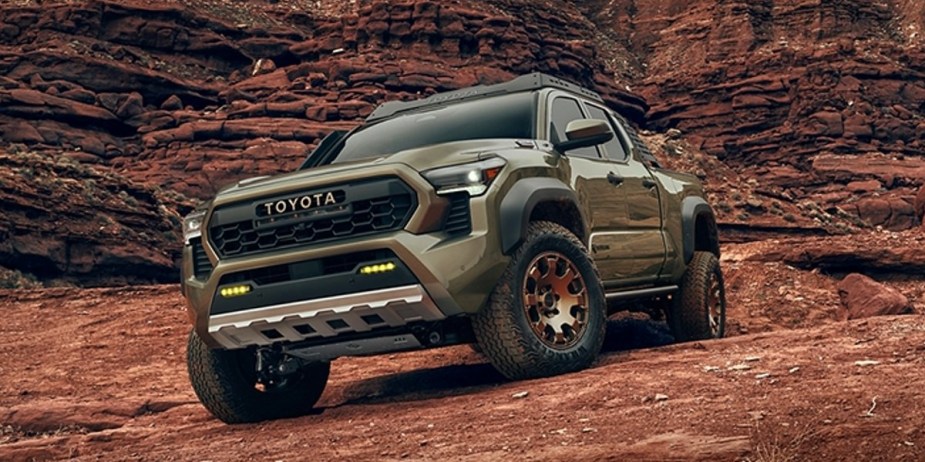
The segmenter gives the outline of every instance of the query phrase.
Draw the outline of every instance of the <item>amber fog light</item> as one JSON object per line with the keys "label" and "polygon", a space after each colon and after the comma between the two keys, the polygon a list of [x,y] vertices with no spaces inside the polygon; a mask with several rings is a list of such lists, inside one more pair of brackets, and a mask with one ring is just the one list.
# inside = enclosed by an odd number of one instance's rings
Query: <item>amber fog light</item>
{"label": "amber fog light", "polygon": [[393,262],[387,262],[379,264],[371,265],[367,265],[360,268],[358,272],[364,275],[370,275],[383,273],[392,271],[396,269],[397,265]]}
{"label": "amber fog light", "polygon": [[252,289],[250,285],[238,285],[232,286],[224,287],[220,289],[220,295],[223,297],[228,298],[245,295],[249,293]]}

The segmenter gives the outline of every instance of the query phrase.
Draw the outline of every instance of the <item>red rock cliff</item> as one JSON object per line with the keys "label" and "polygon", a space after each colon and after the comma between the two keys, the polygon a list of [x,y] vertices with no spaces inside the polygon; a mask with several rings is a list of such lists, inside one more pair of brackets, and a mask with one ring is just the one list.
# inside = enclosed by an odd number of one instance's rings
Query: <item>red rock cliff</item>
{"label": "red rock cliff", "polygon": [[482,83],[492,83],[535,70],[557,74],[596,88],[610,103],[639,122],[648,108],[642,99],[622,89],[607,70],[595,46],[592,26],[575,8],[535,5],[529,3],[372,1],[354,9],[339,7],[339,17],[326,10],[299,10],[296,5],[236,2],[184,6],[170,2],[71,2],[49,6],[5,7],[0,23],[0,128],[4,141],[80,151],[82,161],[105,163],[140,181],[166,185],[195,196],[204,196],[233,179],[291,168],[323,134],[335,128],[355,125],[384,99],[407,98]]}
{"label": "red rock cliff", "polygon": [[731,1],[675,0],[659,2],[613,1],[596,3],[587,13],[638,58],[640,81],[636,88],[653,104],[647,120],[654,129],[679,128],[706,153],[714,155],[733,168],[796,198],[807,198],[830,210],[838,207],[857,215],[870,224],[899,230],[919,223],[913,210],[914,194],[925,178],[925,61],[925,8],[916,0],[870,2],[863,0],[785,0]]}
{"label": "red rock cliff", "polygon": [[[0,4],[0,145],[69,157],[109,175],[123,175],[118,184],[140,191],[163,187],[194,197],[207,197],[223,184],[240,178],[292,169],[326,131],[355,125],[383,100],[411,98],[479,83],[491,83],[534,70],[549,72],[595,88],[621,113],[653,130],[681,129],[660,147],[667,163],[692,169],[702,176],[728,230],[750,229],[748,238],[796,229],[822,232],[834,217],[859,225],[901,229],[919,225],[923,200],[914,198],[925,177],[925,55],[925,11],[918,0],[861,1],[795,0],[728,1],[678,0],[639,3],[633,0],[544,1],[508,0],[456,1],[256,1],[252,2],[102,1],[39,2],[24,0]],[[82,274],[118,272],[108,262],[106,244]],[[0,251],[0,266],[29,269],[21,253]],[[173,270],[171,260],[153,256],[145,261],[166,274]],[[78,231],[47,226],[43,232],[64,241]],[[6,236],[24,232],[27,221],[7,219]],[[178,244],[175,236],[153,244],[174,256]],[[167,215],[155,214],[141,226],[160,227]],[[2,210],[12,210],[16,189],[8,189]],[[129,235],[123,255],[147,238]],[[49,257],[50,264],[69,273],[66,259]],[[89,207],[75,200],[71,208]]]}

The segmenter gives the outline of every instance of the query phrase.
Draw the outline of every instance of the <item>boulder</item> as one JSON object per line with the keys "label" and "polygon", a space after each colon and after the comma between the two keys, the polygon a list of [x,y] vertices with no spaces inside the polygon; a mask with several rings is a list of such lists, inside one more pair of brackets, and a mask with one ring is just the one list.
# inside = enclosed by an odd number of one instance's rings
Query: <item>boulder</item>
{"label": "boulder", "polygon": [[895,289],[880,283],[866,276],[856,273],[852,273],[845,277],[837,286],[838,291],[842,304],[847,310],[847,319],[857,319],[875,316],[906,314],[913,312],[908,298]]}
{"label": "boulder", "polygon": [[170,95],[161,105],[161,109],[169,111],[179,110],[183,109],[183,104],[181,99],[176,95]]}

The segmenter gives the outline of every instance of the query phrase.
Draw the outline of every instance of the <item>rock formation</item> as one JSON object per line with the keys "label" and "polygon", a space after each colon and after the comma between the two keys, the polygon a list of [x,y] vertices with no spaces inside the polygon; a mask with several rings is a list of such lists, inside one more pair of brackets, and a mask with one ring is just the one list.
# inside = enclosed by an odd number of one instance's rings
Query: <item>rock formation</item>
{"label": "rock formation", "polygon": [[[29,150],[69,158],[120,177],[126,188],[161,188],[204,199],[225,184],[249,176],[292,170],[327,131],[355,126],[381,101],[412,98],[480,83],[492,83],[529,71],[545,71],[594,88],[617,110],[646,130],[664,164],[692,171],[702,178],[720,217],[722,234],[727,241],[851,233],[879,227],[897,231],[920,225],[922,214],[925,142],[925,18],[918,1],[898,0],[877,3],[780,0],[709,2],[703,0],[635,1],[428,0],[197,2],[98,1],[41,2],[24,0],[0,4],[0,146],[23,145]],[[37,265],[9,257],[3,263],[28,273]],[[73,240],[68,227],[47,227],[60,241]],[[81,274],[56,262],[57,274]]]}
{"label": "rock formation", "polygon": [[595,45],[592,25],[574,7],[536,6],[526,2],[494,5],[488,2],[471,2],[464,6],[451,1],[395,2],[376,0],[350,11],[340,7],[336,16],[283,4],[217,3],[199,7],[169,3],[94,1],[0,8],[0,134],[6,142],[25,143],[33,147],[80,151],[82,161],[104,163],[140,182],[168,186],[191,196],[205,197],[227,182],[248,176],[292,169],[324,133],[356,125],[383,100],[410,98],[482,83],[495,83],[535,69],[556,74],[596,88],[610,104],[638,123],[648,109],[643,99],[619,87]]}
{"label": "rock formation", "polygon": [[687,133],[692,144],[763,185],[799,199],[810,199],[823,209],[848,211],[870,225],[895,230],[906,229],[920,222],[913,209],[914,195],[925,179],[925,87],[925,21],[920,1],[867,2],[863,0],[829,1],[779,0],[714,2],[693,0],[650,2],[618,1],[594,3],[585,9],[595,22],[638,58],[642,82],[634,87],[652,104],[647,123],[654,129],[678,128]]}
{"label": "rock formation", "polygon": [[[175,193],[135,183],[106,171],[83,165],[67,156],[53,158],[47,155],[23,152],[9,153],[0,151],[0,200],[2,215],[0,222],[0,276],[8,272],[2,268],[11,268],[47,281],[51,280],[86,285],[167,282],[178,278],[175,263],[180,251],[180,213],[191,210],[191,202]],[[0,278],[13,287],[29,287],[28,280],[19,281],[8,275]]]}

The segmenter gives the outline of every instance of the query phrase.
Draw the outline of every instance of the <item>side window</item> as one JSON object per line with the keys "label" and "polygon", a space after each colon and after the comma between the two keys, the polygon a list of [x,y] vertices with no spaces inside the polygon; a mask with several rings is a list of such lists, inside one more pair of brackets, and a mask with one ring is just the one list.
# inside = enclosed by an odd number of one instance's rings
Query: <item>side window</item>
{"label": "side window", "polygon": [[614,136],[611,140],[604,144],[605,151],[605,155],[608,159],[621,162],[627,160],[627,151],[622,143],[619,133],[616,129],[614,120],[602,109],[596,106],[591,105],[587,105],[590,114],[592,119],[596,119],[608,121],[611,126],[611,130],[614,132]]}
{"label": "side window", "polygon": [[[549,133],[550,141],[555,144],[566,139],[566,130],[568,123],[574,120],[579,120],[584,118],[577,100],[571,98],[558,97],[553,100],[551,112],[551,121]],[[600,157],[596,148],[592,146],[584,148],[572,150],[568,154],[572,156],[576,156],[594,158]]]}

